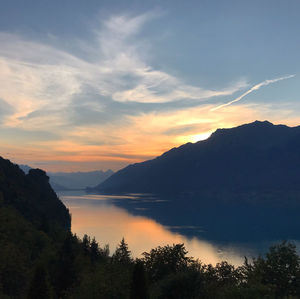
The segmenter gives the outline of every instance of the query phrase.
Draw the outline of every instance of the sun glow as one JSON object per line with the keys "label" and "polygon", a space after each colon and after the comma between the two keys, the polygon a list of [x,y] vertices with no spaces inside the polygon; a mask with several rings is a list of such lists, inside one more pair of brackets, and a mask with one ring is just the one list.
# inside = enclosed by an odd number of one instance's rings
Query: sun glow
{"label": "sun glow", "polygon": [[210,132],[205,132],[203,133],[190,136],[190,138],[191,142],[195,143],[196,142],[208,139],[212,133],[212,131],[208,131]]}

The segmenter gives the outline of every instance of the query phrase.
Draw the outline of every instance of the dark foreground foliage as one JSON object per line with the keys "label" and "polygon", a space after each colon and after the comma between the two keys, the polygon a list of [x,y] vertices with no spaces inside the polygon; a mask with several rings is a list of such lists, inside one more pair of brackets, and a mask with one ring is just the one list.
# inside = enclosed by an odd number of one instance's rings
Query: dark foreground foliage
{"label": "dark foreground foliage", "polygon": [[175,244],[156,248],[144,253],[142,257],[134,260],[131,256],[126,243],[123,239],[114,254],[110,257],[108,246],[100,247],[96,241],[86,236],[81,240],[70,233],[65,233],[64,237],[59,240],[55,241],[40,231],[27,227],[27,238],[21,238],[21,243],[8,240],[4,243],[1,235],[0,264],[0,298],[79,298],[113,298],[143,299],[160,298],[164,299],[173,298],[217,298],[300,298],[300,259],[293,244],[284,242],[271,248],[266,255],[250,260],[245,259],[243,266],[235,267],[225,261],[214,265],[206,265],[188,256],[184,244]]}
{"label": "dark foreground foliage", "polygon": [[108,245],[99,245],[96,240],[85,235],[82,240],[70,232],[70,216],[67,210],[50,187],[46,174],[40,170],[32,170],[27,176],[16,166],[0,158],[0,299],[7,299],[56,299],[60,298],[91,299],[97,298],[112,299],[135,299],[170,298],[183,299],[254,298],[300,298],[300,260],[294,244],[285,242],[271,247],[267,254],[250,261],[246,259],[242,266],[236,267],[225,261],[214,265],[206,265],[189,256],[183,244],[176,244],[156,248],[142,254],[141,258],[133,259],[124,238],[111,256]]}

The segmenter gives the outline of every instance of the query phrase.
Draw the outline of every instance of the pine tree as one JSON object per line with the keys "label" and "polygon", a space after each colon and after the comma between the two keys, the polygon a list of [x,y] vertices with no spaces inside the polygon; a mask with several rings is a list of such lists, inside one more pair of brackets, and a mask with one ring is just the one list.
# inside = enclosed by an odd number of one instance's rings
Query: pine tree
{"label": "pine tree", "polygon": [[91,243],[90,246],[90,250],[91,260],[93,263],[98,259],[99,255],[99,247],[98,243],[97,243],[95,238],[93,238]]}
{"label": "pine tree", "polygon": [[99,248],[99,253],[102,258],[108,258],[110,253],[110,251],[109,244],[105,244],[103,248]]}
{"label": "pine tree", "polygon": [[68,233],[65,239],[62,247],[60,252],[58,266],[58,273],[57,277],[56,290],[59,297],[62,297],[65,292],[68,288],[72,286],[76,279],[76,272],[74,268],[74,264],[75,254],[73,248],[73,235],[70,233]]}
{"label": "pine tree", "polygon": [[89,236],[85,234],[83,237],[82,242],[83,250],[85,255],[88,255],[90,250],[90,238]]}
{"label": "pine tree", "polygon": [[128,248],[128,244],[125,241],[123,237],[115,252],[112,257],[114,262],[116,262],[126,264],[132,263],[131,252]]}

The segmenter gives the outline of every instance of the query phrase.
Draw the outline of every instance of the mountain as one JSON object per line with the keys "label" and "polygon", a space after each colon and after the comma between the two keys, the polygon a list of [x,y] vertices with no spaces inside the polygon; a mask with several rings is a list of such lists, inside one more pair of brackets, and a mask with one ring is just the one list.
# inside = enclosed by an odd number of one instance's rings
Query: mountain
{"label": "mountain", "polygon": [[[111,169],[106,171],[98,170],[100,171],[82,172],[48,172],[47,174],[50,179],[50,183],[52,187],[55,191],[62,191],[78,189],[84,189],[88,186],[95,186],[101,182],[105,180],[114,173]],[[27,165],[18,165],[26,174],[32,168]]]}
{"label": "mountain", "polygon": [[45,225],[55,227],[59,227],[66,230],[70,230],[71,226],[71,218],[68,210],[60,200],[52,189],[49,183],[49,178],[43,170],[37,169],[30,169],[27,175],[16,165],[0,157],[0,202],[5,206],[13,206],[23,217],[31,222],[37,227]]}
{"label": "mountain", "polygon": [[300,191],[300,127],[290,127],[283,125],[274,125],[267,121],[255,121],[255,122],[228,129],[218,129],[206,140],[195,143],[188,143],[173,149],[152,160],[130,165],[114,174],[94,189],[98,192],[115,193],[161,193],[226,192],[258,192],[271,190],[272,192],[286,190],[291,192],[291,190]]}
{"label": "mountain", "polygon": [[[0,157],[0,298],[37,298],[39,297],[29,296],[28,293],[36,265],[40,264],[48,259],[52,265],[60,261],[53,260],[54,253],[59,252],[60,244],[58,240],[63,239],[63,236],[69,232],[71,224],[71,218],[67,209],[57,197],[48,182],[48,178],[42,170],[35,170],[31,169],[27,175],[16,165]],[[40,285],[42,285],[43,275],[41,275]],[[40,296],[40,298],[50,298],[45,296]]]}
{"label": "mountain", "polygon": [[71,218],[67,209],[59,199],[49,184],[49,178],[43,170],[37,169],[30,169],[27,175],[16,165],[0,157],[0,206],[8,207],[12,207],[27,220],[37,227],[43,227],[43,226],[60,228],[66,230],[70,230],[71,226]]}
{"label": "mountain", "polygon": [[48,174],[50,178],[50,183],[55,190],[59,191],[63,188],[68,189],[83,189],[89,186],[95,186],[109,177],[114,173],[111,169],[106,171],[98,170],[100,171],[84,172],[73,172],[69,173],[63,172],[49,172]]}

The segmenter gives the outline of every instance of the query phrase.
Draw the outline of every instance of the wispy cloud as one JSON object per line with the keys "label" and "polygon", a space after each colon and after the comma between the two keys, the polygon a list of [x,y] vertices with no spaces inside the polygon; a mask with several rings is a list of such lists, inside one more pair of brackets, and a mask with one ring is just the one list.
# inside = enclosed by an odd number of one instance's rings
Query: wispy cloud
{"label": "wispy cloud", "polygon": [[[15,108],[14,113],[6,117],[5,122],[7,126],[18,127],[25,129],[35,129],[43,125],[52,129],[65,125],[71,125],[73,114],[77,111],[73,109],[76,100],[76,107],[83,106],[84,111],[89,111],[93,116],[95,112],[104,113],[108,102],[137,103],[145,104],[154,103],[159,104],[182,100],[198,100],[207,99],[217,96],[230,95],[248,85],[244,80],[238,80],[226,88],[219,90],[212,90],[188,84],[171,73],[155,69],[147,62],[150,51],[148,43],[140,34],[145,24],[158,16],[152,12],[136,16],[122,15],[113,16],[101,22],[94,32],[95,39],[83,47],[87,57],[81,57],[55,46],[35,41],[28,40],[14,34],[0,33],[0,75],[1,81],[0,98]],[[74,47],[81,47],[83,43],[74,42]],[[77,102],[78,97],[82,99],[81,103]]]}
{"label": "wispy cloud", "polygon": [[157,16],[151,12],[134,17],[130,17],[124,15],[112,17],[104,22],[104,26],[98,33],[99,44],[102,53],[101,68],[110,84],[110,88],[109,92],[113,100],[121,102],[160,103],[172,102],[177,100],[188,99],[199,100],[219,96],[229,95],[247,86],[246,82],[242,80],[237,81],[235,84],[222,90],[211,90],[187,84],[180,79],[169,73],[155,69],[147,63],[147,54],[143,54],[149,52],[146,41],[138,35],[141,31],[144,24]]}
{"label": "wispy cloud", "polygon": [[248,90],[240,96],[233,100],[224,104],[218,106],[211,109],[211,111],[215,111],[222,108],[230,105],[241,100],[242,99],[246,96],[254,91],[259,89],[260,87],[268,85],[279,81],[295,77],[295,75],[289,75],[281,77],[275,79],[267,80],[264,81],[255,85]]}

